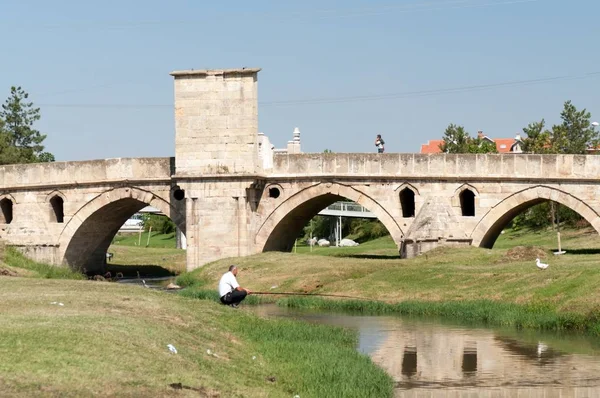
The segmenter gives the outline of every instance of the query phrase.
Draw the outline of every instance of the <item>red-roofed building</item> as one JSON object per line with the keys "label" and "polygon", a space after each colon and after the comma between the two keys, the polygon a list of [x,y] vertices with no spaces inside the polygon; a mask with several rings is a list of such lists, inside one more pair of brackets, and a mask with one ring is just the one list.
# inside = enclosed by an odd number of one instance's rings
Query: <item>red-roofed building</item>
{"label": "red-roofed building", "polygon": [[427,144],[422,144],[420,153],[424,154],[433,153],[441,153],[441,151],[440,147],[443,143],[443,140],[428,140]]}
{"label": "red-roofed building", "polygon": [[[519,134],[516,135],[515,138],[505,138],[493,139],[483,134],[483,132],[479,131],[477,136],[483,140],[487,140],[496,144],[496,146],[498,153],[522,153],[523,142]],[[442,153],[440,147],[443,143],[443,140],[439,139],[437,140],[428,140],[427,144],[422,144],[420,153],[426,154],[431,153]]]}

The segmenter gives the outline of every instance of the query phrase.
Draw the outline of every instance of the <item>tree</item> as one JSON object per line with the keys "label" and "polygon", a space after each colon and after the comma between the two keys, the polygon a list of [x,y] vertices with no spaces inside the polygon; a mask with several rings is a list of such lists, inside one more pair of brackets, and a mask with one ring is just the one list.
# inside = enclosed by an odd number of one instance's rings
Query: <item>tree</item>
{"label": "tree", "polygon": [[[531,123],[522,130],[528,135],[524,140],[524,151],[528,153],[547,154],[587,154],[589,148],[597,148],[599,141],[599,134],[591,123],[591,114],[585,110],[578,111],[571,101],[565,101],[561,114],[562,124],[554,125],[551,130],[545,129],[545,121]],[[578,213],[557,203],[550,202],[550,204],[544,203],[535,206],[516,217],[513,225],[527,225],[531,227],[539,227],[551,224],[553,228],[561,221],[573,224],[579,222],[582,218]]]}
{"label": "tree", "polygon": [[444,133],[443,142],[440,146],[441,151],[445,153],[466,153],[468,148],[468,142],[470,138],[469,134],[465,130],[463,126],[458,126],[454,124],[450,124],[446,129]]}
{"label": "tree", "polygon": [[552,133],[548,130],[544,129],[545,125],[545,120],[543,119],[539,122],[530,123],[527,127],[523,128],[523,132],[528,136],[523,141],[523,151],[527,153],[543,154],[552,152],[551,137]]}
{"label": "tree", "polygon": [[467,149],[467,153],[497,153],[496,143],[489,140],[483,139],[478,137],[474,139],[470,139]]}
{"label": "tree", "polygon": [[576,108],[570,101],[566,101],[561,115],[562,123],[552,127],[552,140],[555,153],[574,154],[584,154],[588,153],[588,149],[597,147],[599,142],[599,135],[591,124],[591,114],[584,109],[578,112]]}
{"label": "tree", "polygon": [[473,138],[466,131],[463,126],[459,126],[451,123],[446,129],[444,133],[443,142],[440,146],[441,151],[445,153],[497,153],[496,143],[483,139],[479,137]]}
{"label": "tree", "polygon": [[42,143],[46,137],[32,127],[35,122],[40,119],[40,112],[39,108],[34,108],[32,102],[28,102],[29,94],[25,92],[22,88],[12,86],[11,93],[0,111],[0,118],[3,122],[4,127],[0,128],[0,164],[25,163],[54,161],[54,156],[48,152],[44,152],[44,147]]}
{"label": "tree", "polygon": [[591,114],[585,110],[577,111],[576,107],[570,101],[566,101],[561,115],[562,123],[553,126],[551,130],[544,129],[545,123],[544,118],[539,122],[531,123],[522,130],[528,135],[524,140],[524,151],[530,153],[553,154],[587,154],[589,148],[594,148],[598,146],[600,138],[591,123]]}

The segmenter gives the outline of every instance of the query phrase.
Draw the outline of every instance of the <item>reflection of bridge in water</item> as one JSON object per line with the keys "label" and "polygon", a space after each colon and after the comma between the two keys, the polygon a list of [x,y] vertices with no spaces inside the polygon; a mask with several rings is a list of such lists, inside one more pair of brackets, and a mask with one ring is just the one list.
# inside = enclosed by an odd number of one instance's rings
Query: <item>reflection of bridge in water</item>
{"label": "reflection of bridge in water", "polygon": [[356,330],[359,336],[357,350],[367,355],[393,378],[396,384],[396,396],[405,398],[420,397],[427,398],[498,397],[583,398],[600,397],[600,347],[596,338],[584,335],[543,333],[534,331],[520,332],[512,330],[500,331],[483,327],[473,327],[444,324],[432,319],[386,316],[348,315],[315,311],[302,311],[270,305],[263,305],[253,309],[258,315],[300,319],[306,322],[339,326]]}
{"label": "reflection of bridge in water", "polygon": [[[544,341],[524,342],[515,337],[507,337],[490,330],[428,325],[424,327],[409,323],[398,330],[389,331],[385,338],[371,354],[372,359],[388,372],[397,383],[397,396],[408,397],[517,397],[600,397],[600,362],[597,357],[568,354],[552,348],[552,344]],[[393,323],[405,323],[398,319]]]}
{"label": "reflection of bridge in water", "polygon": [[435,320],[413,319],[405,317],[353,315],[347,315],[314,311],[302,311],[270,305],[263,305],[252,309],[259,315],[300,319],[312,323],[325,324],[357,330],[359,335],[358,350],[367,355],[396,381],[396,397],[455,398],[470,397],[540,397],[583,398],[600,397],[600,349],[597,339],[580,335],[561,335],[531,331],[524,333],[511,330],[499,331],[482,327],[472,327],[441,324]]}

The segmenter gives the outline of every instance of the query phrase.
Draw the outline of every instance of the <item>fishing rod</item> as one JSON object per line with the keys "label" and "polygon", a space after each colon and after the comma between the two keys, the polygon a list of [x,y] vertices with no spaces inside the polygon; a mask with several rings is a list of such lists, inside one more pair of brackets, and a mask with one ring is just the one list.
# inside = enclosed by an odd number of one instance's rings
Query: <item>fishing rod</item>
{"label": "fishing rod", "polygon": [[290,292],[257,292],[251,291],[251,295],[259,294],[262,295],[278,295],[301,296],[320,296],[327,297],[346,298],[367,301],[380,301],[373,299],[368,299],[360,297],[343,295],[332,294],[316,293],[312,293]]}

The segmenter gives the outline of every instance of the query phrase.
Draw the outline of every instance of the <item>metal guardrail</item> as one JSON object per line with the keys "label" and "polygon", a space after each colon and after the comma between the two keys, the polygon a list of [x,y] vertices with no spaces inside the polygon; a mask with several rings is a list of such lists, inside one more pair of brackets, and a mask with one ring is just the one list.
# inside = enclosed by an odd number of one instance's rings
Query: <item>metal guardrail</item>
{"label": "metal guardrail", "polygon": [[354,202],[344,201],[340,201],[332,204],[318,213],[319,215],[330,216],[352,217],[355,218],[377,218],[374,214],[364,207]]}

